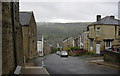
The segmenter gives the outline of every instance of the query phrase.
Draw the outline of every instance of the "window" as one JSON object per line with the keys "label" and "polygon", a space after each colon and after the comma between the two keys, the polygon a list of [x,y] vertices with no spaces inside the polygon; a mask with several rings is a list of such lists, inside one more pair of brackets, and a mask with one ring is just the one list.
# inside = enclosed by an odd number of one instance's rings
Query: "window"
{"label": "window", "polygon": [[105,41],[105,49],[107,49],[111,48],[111,41]]}
{"label": "window", "polygon": [[106,41],[106,47],[110,47],[110,41]]}
{"label": "window", "polygon": [[97,27],[96,30],[96,36],[100,36],[100,27]]}

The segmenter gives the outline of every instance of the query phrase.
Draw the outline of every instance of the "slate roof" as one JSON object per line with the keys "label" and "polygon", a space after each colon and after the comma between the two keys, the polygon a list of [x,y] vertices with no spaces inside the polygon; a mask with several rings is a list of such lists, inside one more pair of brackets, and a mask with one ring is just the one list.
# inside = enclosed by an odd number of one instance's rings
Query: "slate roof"
{"label": "slate roof", "polygon": [[28,12],[29,11],[25,12],[20,12],[19,14],[20,24],[23,25],[29,25],[29,22],[32,16],[33,12],[32,11]]}
{"label": "slate roof", "polygon": [[92,23],[89,25],[99,25],[97,24],[102,25],[104,25],[102,24],[107,25],[120,25],[120,20],[116,19],[113,19],[109,16],[107,16],[98,21]]}

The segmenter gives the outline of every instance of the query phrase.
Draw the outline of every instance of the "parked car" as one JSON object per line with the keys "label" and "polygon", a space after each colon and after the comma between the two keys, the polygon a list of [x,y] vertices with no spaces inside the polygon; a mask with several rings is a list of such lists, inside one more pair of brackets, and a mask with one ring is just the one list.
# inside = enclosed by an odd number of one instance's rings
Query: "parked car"
{"label": "parked car", "polygon": [[66,51],[61,51],[61,57],[68,57],[68,52]]}
{"label": "parked car", "polygon": [[116,52],[120,53],[120,45],[112,45],[112,50]]}
{"label": "parked car", "polygon": [[56,54],[59,55],[62,53],[59,51],[57,51]]}

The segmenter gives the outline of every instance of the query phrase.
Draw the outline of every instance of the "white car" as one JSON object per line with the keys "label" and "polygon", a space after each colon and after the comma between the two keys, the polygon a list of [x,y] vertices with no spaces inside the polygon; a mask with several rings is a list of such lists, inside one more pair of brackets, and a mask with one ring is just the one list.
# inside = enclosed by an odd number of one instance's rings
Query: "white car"
{"label": "white car", "polygon": [[61,57],[68,57],[68,52],[66,51],[61,51]]}
{"label": "white car", "polygon": [[59,51],[57,51],[56,54],[59,55],[62,53]]}

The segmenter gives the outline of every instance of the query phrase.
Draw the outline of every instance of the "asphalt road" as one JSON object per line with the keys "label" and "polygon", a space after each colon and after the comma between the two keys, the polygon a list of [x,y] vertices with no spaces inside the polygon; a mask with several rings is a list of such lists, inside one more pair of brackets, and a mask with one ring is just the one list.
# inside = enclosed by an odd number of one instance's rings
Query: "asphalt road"
{"label": "asphalt road", "polygon": [[76,57],[61,57],[55,54],[51,54],[51,55],[46,56],[43,58],[39,58],[34,60],[36,66],[44,66],[50,74],[118,74],[118,70],[117,70],[103,66],[95,64],[90,63],[85,60],[84,58]]}

